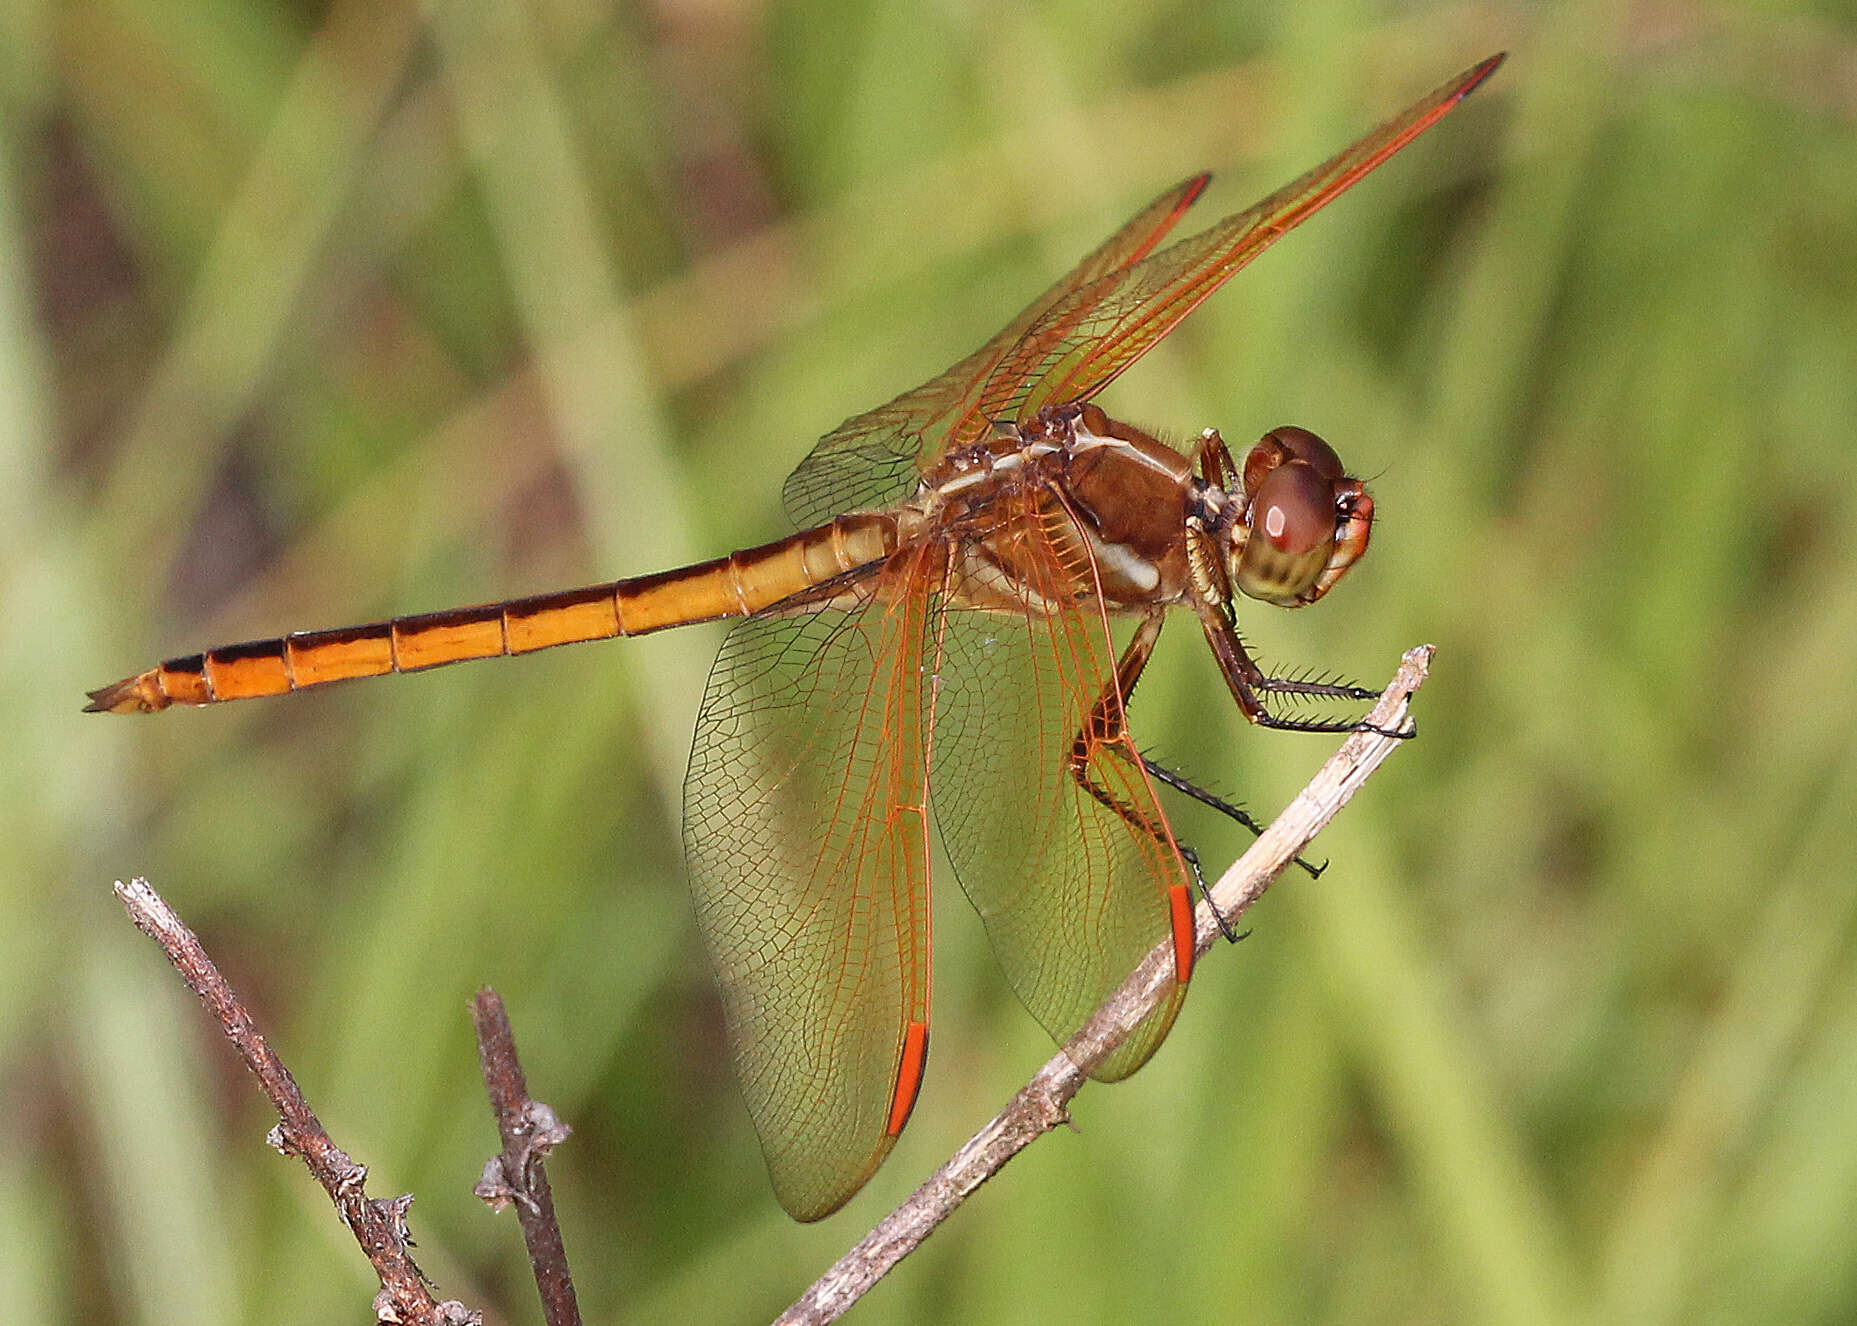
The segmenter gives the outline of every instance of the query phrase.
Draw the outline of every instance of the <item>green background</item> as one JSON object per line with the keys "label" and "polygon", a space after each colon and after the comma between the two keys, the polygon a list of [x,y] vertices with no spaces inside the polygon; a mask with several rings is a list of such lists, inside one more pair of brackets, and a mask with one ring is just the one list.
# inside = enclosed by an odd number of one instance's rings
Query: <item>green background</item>
{"label": "green background", "polygon": [[[1847,1322],[1857,1317],[1857,506],[1857,18],[1848,4],[894,3],[429,4],[100,1],[7,6],[0,36],[0,902],[0,1301],[13,1321],[358,1322],[373,1291],[367,1268],[302,1169],[265,1148],[266,1107],[108,885],[145,873],[204,935],[378,1195],[411,1190],[419,1259],[446,1291],[509,1320],[537,1320],[515,1229],[469,1193],[493,1141],[464,1009],[480,982],[509,998],[533,1088],[577,1128],[550,1168],[590,1321],[768,1318],[995,1110],[1051,1047],[1006,991],[955,888],[941,889],[935,1062],[911,1129],[864,1196],[819,1227],[780,1214],[733,1085],[678,863],[679,782],[715,627],[137,722],[79,715],[83,689],[200,646],[647,572],[780,535],[779,480],[821,431],[952,363],[1160,187],[1203,167],[1219,175],[1186,231],[1250,202],[1489,51],[1513,52],[1486,90],[1223,291],[1104,398],[1114,412],[1182,438],[1215,423],[1236,443],[1292,420],[1329,436],[1379,499],[1373,554],[1313,612],[1245,611],[1263,658],[1381,682],[1412,643],[1439,645],[1421,728],[1318,845],[1331,872],[1285,882],[1253,913],[1254,937],[1205,961],[1169,1046],[1128,1084],[1084,1091],[1076,1121],[1010,1166],[860,1307],[860,1321]],[[1327,739],[1244,730],[1189,624],[1176,623],[1134,709],[1141,739],[1268,816],[1333,748]],[[1182,831],[1218,864],[1243,845],[1224,826],[1183,814]]]}

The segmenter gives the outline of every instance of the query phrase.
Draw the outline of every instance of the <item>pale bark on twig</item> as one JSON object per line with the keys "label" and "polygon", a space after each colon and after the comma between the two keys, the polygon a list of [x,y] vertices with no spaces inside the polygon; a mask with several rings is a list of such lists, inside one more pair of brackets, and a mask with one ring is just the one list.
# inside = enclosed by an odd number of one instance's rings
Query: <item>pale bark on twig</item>
{"label": "pale bark on twig", "polygon": [[415,1326],[477,1326],[483,1317],[457,1301],[437,1301],[407,1251],[406,1212],[413,1198],[371,1199],[365,1193],[366,1168],[352,1160],[327,1134],[290,1073],[193,933],[145,879],[138,878],[113,888],[136,926],[159,944],[184,981],[208,1007],[279,1113],[279,1121],[266,1138],[282,1154],[299,1156],[329,1195],[342,1222],[350,1229],[379,1277],[381,1288],[373,1303],[377,1321]]}
{"label": "pale bark on twig", "polygon": [[566,1139],[570,1131],[550,1107],[529,1097],[504,1003],[494,990],[486,986],[473,998],[471,1008],[484,1080],[503,1144],[503,1152],[487,1161],[475,1193],[496,1211],[515,1205],[548,1326],[578,1326],[581,1321],[563,1241],[542,1161],[545,1153]]}
{"label": "pale bark on twig", "polygon": [[[834,1321],[946,1219],[967,1197],[1033,1140],[1068,1121],[1067,1104],[1088,1079],[1088,1068],[1102,1061],[1166,994],[1174,961],[1171,942],[1160,944],[1084,1026],[1032,1078],[988,1124],[823,1276],[777,1322],[809,1326]],[[1247,851],[1212,887],[1212,896],[1227,924],[1244,915],[1401,741],[1379,733],[1354,733]],[[1366,721],[1390,733],[1406,724],[1410,696],[1425,680],[1434,647],[1420,645],[1409,652]],[[1202,955],[1222,933],[1218,922],[1202,900],[1196,916],[1196,948]]]}

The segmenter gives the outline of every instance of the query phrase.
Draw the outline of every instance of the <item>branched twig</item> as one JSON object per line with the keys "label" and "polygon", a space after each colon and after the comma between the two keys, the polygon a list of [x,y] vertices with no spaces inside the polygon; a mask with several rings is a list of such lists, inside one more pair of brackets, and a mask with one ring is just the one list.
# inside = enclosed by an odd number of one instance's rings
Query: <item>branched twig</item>
{"label": "branched twig", "polygon": [[266,1140],[283,1154],[300,1156],[334,1203],[339,1217],[351,1231],[378,1275],[382,1287],[374,1302],[377,1321],[415,1326],[476,1326],[482,1316],[455,1301],[436,1301],[407,1251],[406,1212],[412,1198],[370,1199],[364,1193],[366,1171],[333,1142],[314,1114],[286,1066],[282,1063],[197,939],[146,880],[138,878],[114,887],[135,925],[160,945],[182,978],[211,1011],[281,1116]]}
{"label": "branched twig", "polygon": [[[1089,1074],[1156,1005],[1168,990],[1174,959],[1170,942],[1159,945],[1097,1012],[994,1118],[938,1171],[825,1274],[778,1321],[810,1326],[835,1320],[923,1240],[974,1191],[1031,1141],[1068,1121],[1067,1106]],[[1354,733],[1211,891],[1229,925],[1248,909],[1401,741],[1379,733]],[[1425,645],[1411,650],[1366,721],[1387,732],[1399,731],[1406,720],[1409,697],[1425,679],[1434,648]],[[1204,954],[1221,932],[1217,922],[1203,902],[1197,915],[1197,950]]]}
{"label": "branched twig", "polygon": [[548,1105],[530,1099],[503,1001],[495,991],[485,986],[471,1003],[483,1076],[503,1144],[503,1152],[487,1161],[475,1193],[497,1211],[512,1203],[516,1207],[548,1326],[578,1326],[581,1321],[562,1239],[542,1161],[544,1155],[571,1132]]}

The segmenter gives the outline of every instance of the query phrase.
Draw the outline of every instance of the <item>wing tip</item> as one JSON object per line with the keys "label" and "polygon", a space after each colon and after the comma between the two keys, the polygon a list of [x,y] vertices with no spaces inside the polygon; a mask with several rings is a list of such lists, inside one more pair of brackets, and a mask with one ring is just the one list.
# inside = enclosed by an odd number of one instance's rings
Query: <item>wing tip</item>
{"label": "wing tip", "polygon": [[1508,51],[1499,51],[1487,57],[1463,73],[1456,81],[1456,98],[1461,99],[1469,95],[1484,83],[1508,58]]}

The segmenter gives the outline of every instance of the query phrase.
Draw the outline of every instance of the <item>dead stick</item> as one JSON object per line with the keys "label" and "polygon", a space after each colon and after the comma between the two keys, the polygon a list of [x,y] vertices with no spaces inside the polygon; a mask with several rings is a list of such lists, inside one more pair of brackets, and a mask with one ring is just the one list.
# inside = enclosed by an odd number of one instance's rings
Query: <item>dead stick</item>
{"label": "dead stick", "polygon": [[497,992],[485,986],[471,1003],[483,1076],[504,1149],[488,1161],[475,1193],[495,1210],[514,1203],[548,1326],[578,1326],[581,1321],[563,1242],[542,1160],[547,1151],[567,1138],[569,1131],[548,1105],[530,1099],[505,1007]]}
{"label": "dead stick", "polygon": [[327,1134],[288,1070],[195,936],[144,878],[115,883],[114,890],[137,927],[160,945],[179,974],[213,1014],[281,1116],[266,1140],[284,1155],[299,1155],[333,1201],[340,1219],[351,1230],[378,1276],[382,1287],[373,1304],[378,1321],[421,1326],[457,1326],[481,1322],[481,1315],[454,1301],[436,1301],[407,1252],[406,1212],[413,1198],[369,1199],[364,1192],[366,1168],[352,1160]]}
{"label": "dead stick", "polygon": [[[1169,991],[1174,962],[1170,940],[1156,947],[1122,986],[985,1127],[825,1274],[777,1321],[784,1326],[814,1326],[835,1320],[934,1231],[967,1197],[1035,1139],[1068,1121],[1067,1104],[1087,1079],[1089,1067],[1101,1062]],[[1378,733],[1352,733],[1307,786],[1211,890],[1228,924],[1244,914],[1402,740]],[[1411,649],[1366,721],[1385,732],[1399,731],[1406,718],[1410,696],[1424,681],[1434,650],[1430,645]],[[1197,915],[1197,951],[1203,954],[1220,934],[1220,927],[1202,901]]]}

